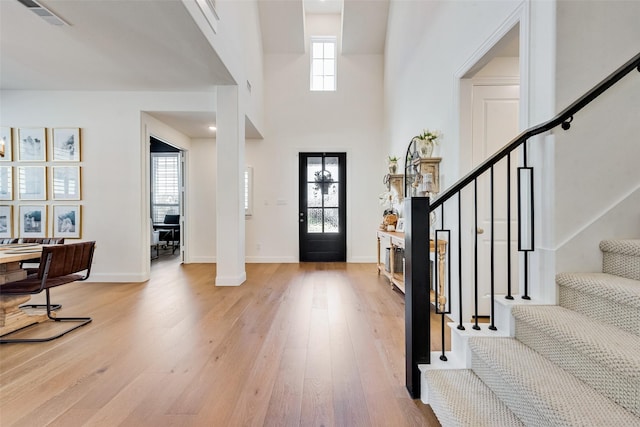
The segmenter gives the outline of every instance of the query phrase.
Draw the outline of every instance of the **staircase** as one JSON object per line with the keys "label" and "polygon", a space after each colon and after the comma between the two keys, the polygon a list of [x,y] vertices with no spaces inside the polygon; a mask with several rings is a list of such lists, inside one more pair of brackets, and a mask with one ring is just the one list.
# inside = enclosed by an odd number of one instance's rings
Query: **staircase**
{"label": "staircase", "polygon": [[607,240],[599,244],[603,254],[603,273],[561,273],[557,277],[559,305],[513,305],[510,313],[515,324],[515,337],[470,336],[467,341],[471,369],[424,369],[421,377],[428,402],[443,426],[537,426],[640,426],[640,240]]}

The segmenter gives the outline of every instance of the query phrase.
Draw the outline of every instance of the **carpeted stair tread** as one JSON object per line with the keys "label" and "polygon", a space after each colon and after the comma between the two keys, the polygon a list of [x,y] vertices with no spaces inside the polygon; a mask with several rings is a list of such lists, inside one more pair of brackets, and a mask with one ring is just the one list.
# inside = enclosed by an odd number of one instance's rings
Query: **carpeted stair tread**
{"label": "carpeted stair tread", "polygon": [[556,276],[556,281],[559,286],[558,290],[559,304],[564,307],[581,313],[599,322],[603,322],[640,336],[640,281],[604,273],[561,273]]}
{"label": "carpeted stair tread", "polygon": [[600,248],[603,254],[602,265],[602,272],[612,274],[619,276],[640,281],[640,240],[605,240],[600,243]]}
{"label": "carpeted stair tread", "polygon": [[640,239],[611,239],[601,241],[599,247],[602,252],[609,252],[632,256],[640,257]]}
{"label": "carpeted stair tread", "polygon": [[454,370],[428,370],[424,373],[424,377],[428,383],[429,393],[429,403],[442,426],[449,427],[457,426],[480,427],[490,427],[525,426],[501,400],[470,370]]}
{"label": "carpeted stair tread", "polygon": [[559,306],[519,306],[513,308],[512,313],[516,320],[515,337],[523,343],[565,370],[636,415],[640,416],[640,340],[640,336],[629,333],[610,325],[595,321],[583,315]]}
{"label": "carpeted stair tread", "polygon": [[609,299],[618,303],[629,305],[640,309],[640,281],[621,277],[605,273],[561,273],[556,276],[556,283],[561,286],[566,286],[571,287],[583,292],[596,295],[600,298],[604,298]]}
{"label": "carpeted stair tread", "polygon": [[539,354],[530,348],[513,338],[486,338],[475,337],[469,339],[469,345],[472,352],[472,362],[473,370],[512,411],[527,425],[564,426],[629,426],[640,425],[640,419]]}
{"label": "carpeted stair tread", "polygon": [[595,321],[581,314],[559,306],[523,306],[513,306],[512,313],[516,320],[516,338],[517,336],[518,321],[524,321],[543,331],[554,338],[581,351],[593,358],[598,360],[609,369],[623,372],[627,375],[640,379],[640,337],[626,332],[612,326]]}

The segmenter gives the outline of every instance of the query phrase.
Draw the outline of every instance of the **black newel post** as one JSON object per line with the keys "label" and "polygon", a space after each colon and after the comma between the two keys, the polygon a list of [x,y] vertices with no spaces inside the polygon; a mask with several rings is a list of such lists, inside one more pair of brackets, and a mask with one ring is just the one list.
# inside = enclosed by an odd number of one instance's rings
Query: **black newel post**
{"label": "black newel post", "polygon": [[423,197],[413,197],[405,199],[404,209],[405,221],[405,331],[406,353],[406,386],[412,398],[416,399],[420,398],[420,372],[417,365],[430,363],[430,323],[429,280],[430,275],[429,248],[429,198]]}

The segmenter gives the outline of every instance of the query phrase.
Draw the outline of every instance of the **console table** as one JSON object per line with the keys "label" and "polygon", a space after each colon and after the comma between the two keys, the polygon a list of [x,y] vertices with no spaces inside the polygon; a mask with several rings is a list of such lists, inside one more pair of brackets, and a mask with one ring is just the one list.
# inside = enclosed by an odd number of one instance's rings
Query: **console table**
{"label": "console table", "polygon": [[[377,230],[377,264],[378,274],[382,274],[389,279],[390,283],[404,293],[405,292],[404,279],[404,272],[394,273],[395,259],[395,249],[400,248],[404,249],[404,233],[400,232],[390,232],[381,230]],[[438,257],[437,261],[438,271],[439,282],[444,283],[445,271],[445,258],[447,241],[443,240],[438,240]],[[385,263],[381,261],[381,247],[390,247],[390,258],[389,263],[390,267],[390,271],[386,271]],[[435,252],[435,243],[432,239],[430,242],[430,252]],[[434,293],[431,289],[431,302],[434,303]]]}

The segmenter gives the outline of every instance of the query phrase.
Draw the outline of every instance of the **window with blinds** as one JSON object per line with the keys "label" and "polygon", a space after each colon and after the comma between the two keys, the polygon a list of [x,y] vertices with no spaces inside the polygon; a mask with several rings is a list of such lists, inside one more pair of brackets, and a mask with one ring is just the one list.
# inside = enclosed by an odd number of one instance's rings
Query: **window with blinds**
{"label": "window with blinds", "polygon": [[179,214],[179,153],[151,153],[151,209],[152,221],[155,223],[162,223],[166,214]]}
{"label": "window with blinds", "polygon": [[244,200],[245,216],[252,216],[252,192],[253,172],[253,168],[249,166],[245,168],[244,177]]}

